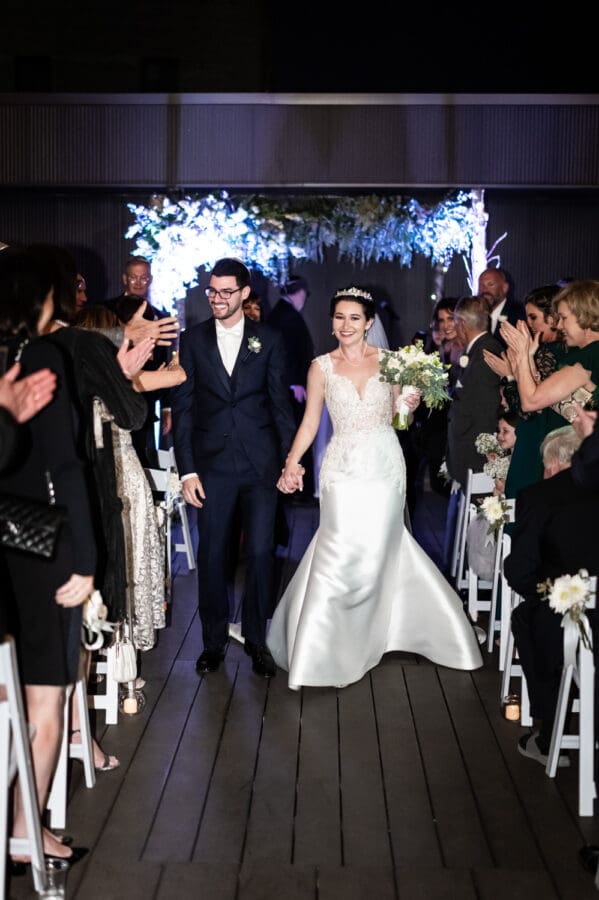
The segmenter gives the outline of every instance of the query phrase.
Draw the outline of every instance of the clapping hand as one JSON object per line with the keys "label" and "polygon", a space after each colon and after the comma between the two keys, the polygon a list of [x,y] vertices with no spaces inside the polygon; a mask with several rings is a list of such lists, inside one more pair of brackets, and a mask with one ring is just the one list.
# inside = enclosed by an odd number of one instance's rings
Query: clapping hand
{"label": "clapping hand", "polygon": [[574,430],[578,437],[583,439],[587,437],[593,432],[598,413],[592,410],[586,410],[578,401],[574,401],[575,415],[571,423]]}
{"label": "clapping hand", "polygon": [[20,370],[20,363],[16,362],[0,379],[0,405],[8,409],[19,424],[27,421],[49,403],[53,396],[56,385],[56,374],[47,368],[39,370],[24,378],[17,381]]}
{"label": "clapping hand", "polygon": [[492,370],[494,372],[501,377],[508,377],[513,376],[512,368],[505,351],[499,356],[486,349],[483,349],[483,356],[486,363]]}
{"label": "clapping hand", "polygon": [[[520,357],[528,357],[531,353],[531,348],[533,343],[528,326],[524,320],[519,320],[516,327],[507,321],[502,322],[500,328],[500,333],[509,348]],[[537,335],[535,350],[538,346],[538,337]]]}
{"label": "clapping hand", "polygon": [[129,347],[129,341],[126,337],[117,354],[117,360],[125,376],[130,380],[142,370],[143,366],[152,355],[155,344],[155,340],[151,338],[146,338],[132,347]]}
{"label": "clapping hand", "polygon": [[147,338],[151,338],[158,346],[168,346],[178,337],[179,324],[176,318],[171,316],[152,320],[144,319],[143,314],[147,306],[147,301],[143,301],[129,321],[124,326],[125,337],[135,345]]}

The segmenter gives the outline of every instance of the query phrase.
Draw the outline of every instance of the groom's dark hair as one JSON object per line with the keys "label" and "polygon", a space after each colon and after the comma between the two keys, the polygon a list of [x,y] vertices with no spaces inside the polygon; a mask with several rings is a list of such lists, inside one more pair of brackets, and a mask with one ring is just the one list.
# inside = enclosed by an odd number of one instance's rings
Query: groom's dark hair
{"label": "groom's dark hair", "polygon": [[246,265],[240,260],[236,258],[225,257],[217,260],[212,269],[210,275],[215,277],[232,276],[236,278],[238,287],[243,288],[250,285],[250,272]]}

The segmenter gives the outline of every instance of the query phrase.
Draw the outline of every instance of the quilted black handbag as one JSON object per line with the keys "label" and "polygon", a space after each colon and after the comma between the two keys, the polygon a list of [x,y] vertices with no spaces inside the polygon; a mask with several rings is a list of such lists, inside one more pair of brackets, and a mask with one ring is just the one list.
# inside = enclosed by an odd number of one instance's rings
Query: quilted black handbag
{"label": "quilted black handbag", "polygon": [[63,508],[54,504],[20,496],[0,492],[0,547],[21,551],[48,559],[53,558],[60,529],[67,513]]}

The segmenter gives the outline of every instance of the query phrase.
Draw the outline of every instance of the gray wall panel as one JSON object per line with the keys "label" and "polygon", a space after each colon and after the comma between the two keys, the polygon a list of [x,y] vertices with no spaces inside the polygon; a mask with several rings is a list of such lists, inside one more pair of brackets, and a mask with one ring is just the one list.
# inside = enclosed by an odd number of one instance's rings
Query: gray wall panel
{"label": "gray wall panel", "polygon": [[107,95],[103,97],[47,95],[30,99],[17,95],[0,95],[0,185],[61,187],[209,187],[277,188],[288,186],[368,188],[497,186],[502,187],[594,187],[599,185],[599,98],[530,98],[496,98],[467,102],[457,98],[386,98],[356,98],[352,104],[342,96],[338,102],[313,95],[308,99],[284,95],[250,95],[246,98],[145,95]]}

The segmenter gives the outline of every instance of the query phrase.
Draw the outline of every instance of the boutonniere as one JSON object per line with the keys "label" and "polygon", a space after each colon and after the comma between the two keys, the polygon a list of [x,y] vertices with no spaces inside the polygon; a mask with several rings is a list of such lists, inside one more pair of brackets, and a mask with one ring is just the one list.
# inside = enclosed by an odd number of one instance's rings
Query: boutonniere
{"label": "boutonniere", "polygon": [[250,336],[248,339],[248,350],[253,353],[258,353],[262,350],[262,345],[259,337],[255,336]]}
{"label": "boutonniere", "polygon": [[469,359],[468,355],[463,354],[465,355],[460,356],[459,361],[459,363],[460,367],[465,368],[467,367],[469,360]]}
{"label": "boutonniere", "polygon": [[504,315],[500,315],[498,318],[499,322],[507,322],[508,320],[508,316]]}

